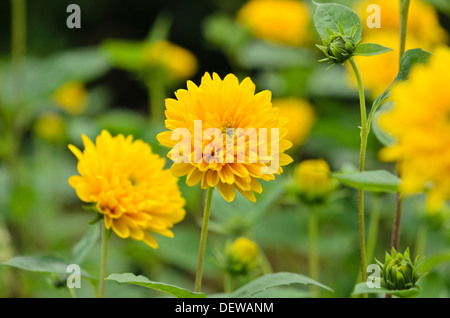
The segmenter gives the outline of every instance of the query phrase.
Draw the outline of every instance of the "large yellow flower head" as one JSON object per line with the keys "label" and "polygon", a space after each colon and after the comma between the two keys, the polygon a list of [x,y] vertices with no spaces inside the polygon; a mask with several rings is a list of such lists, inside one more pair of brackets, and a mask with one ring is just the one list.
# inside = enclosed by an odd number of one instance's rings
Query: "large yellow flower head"
{"label": "large yellow flower head", "polygon": [[278,117],[278,108],[272,107],[270,91],[265,91],[255,94],[255,86],[249,77],[240,83],[235,75],[229,74],[222,80],[215,72],[211,78],[208,72],[203,76],[199,86],[188,80],[187,90],[181,89],[175,92],[176,99],[166,99],[166,119],[165,124],[168,131],[159,134],[157,138],[162,145],[173,148],[168,155],[174,162],[170,170],[177,176],[187,176],[186,182],[190,187],[200,182],[202,188],[216,187],[227,202],[234,200],[236,189],[251,201],[255,201],[254,192],[261,193],[262,189],[258,179],[266,181],[274,179],[274,175],[283,172],[282,166],[289,164],[293,159],[283,152],[293,144],[286,140],[287,129],[283,127],[289,119]]}
{"label": "large yellow flower head", "polygon": [[443,47],[436,50],[426,65],[417,65],[413,67],[408,81],[394,87],[392,94],[393,109],[387,113],[380,116],[379,121],[381,127],[395,136],[399,140],[392,146],[383,148],[380,154],[382,160],[389,161],[398,161],[400,165],[402,178],[401,191],[406,194],[416,193],[428,188],[427,206],[431,210],[435,210],[440,207],[444,200],[450,198],[450,91],[448,86],[450,82],[450,74],[445,66],[450,64],[450,48]]}
{"label": "large yellow flower head", "polygon": [[[355,60],[361,73],[365,87],[371,91],[372,99],[378,97],[390,85],[397,75],[399,68],[399,1],[387,0],[368,0],[364,1],[356,1],[355,10],[361,18],[363,29],[363,43],[376,43],[393,49],[393,51],[383,54],[370,57],[356,56]],[[445,30],[439,24],[438,14],[432,6],[422,1],[416,0],[411,2],[408,17],[408,26],[406,42],[406,49],[421,48],[428,51],[432,51],[435,47],[447,42],[448,35]],[[380,9],[380,28],[369,28],[366,22],[375,11],[368,11],[369,5],[378,5]],[[356,82],[351,72],[349,72],[349,79],[356,88]]]}
{"label": "large yellow flower head", "polygon": [[286,126],[288,130],[288,134],[286,135],[286,139],[292,142],[295,148],[301,146],[310,133],[315,121],[315,116],[313,107],[307,100],[296,98],[282,98],[273,100],[273,106],[280,109],[280,116],[289,118],[290,120]]}
{"label": "large yellow flower head", "polygon": [[273,42],[295,46],[299,46],[306,43],[309,39],[309,25],[310,21],[309,12],[307,6],[300,1],[294,0],[250,0],[241,8],[237,15],[237,20],[243,25],[248,28],[251,33],[256,37]]}
{"label": "large yellow flower head", "polygon": [[74,146],[69,144],[70,149],[78,159],[78,171],[80,175],[73,176],[69,179],[69,183],[76,191],[80,199],[85,202],[94,203],[99,213],[103,214],[105,227],[114,231],[121,238],[131,238],[143,241],[153,249],[159,246],[151,232],[156,233],[173,238],[173,234],[170,229],[175,223],[182,221],[185,215],[184,205],[185,201],[182,197],[177,184],[177,179],[168,170],[164,170],[165,159],[152,152],[149,145],[140,140],[133,141],[133,136],[124,137],[120,134],[113,138],[108,131],[103,130],[94,143],[83,134],[82,138],[85,148],[83,152]]}
{"label": "large yellow flower head", "polygon": [[159,41],[153,42],[146,45],[143,50],[143,59],[148,67],[155,68],[161,68],[166,72],[166,76],[170,79],[177,80],[185,80],[193,76],[196,72],[198,68],[198,62],[195,56],[188,50],[170,42],[165,40],[161,40]]}

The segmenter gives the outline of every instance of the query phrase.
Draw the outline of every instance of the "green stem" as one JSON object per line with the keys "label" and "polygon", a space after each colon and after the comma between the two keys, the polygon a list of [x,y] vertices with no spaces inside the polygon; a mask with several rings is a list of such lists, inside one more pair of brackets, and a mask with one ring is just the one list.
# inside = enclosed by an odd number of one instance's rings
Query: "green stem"
{"label": "green stem", "polygon": [[206,198],[204,210],[203,220],[201,232],[199,251],[198,258],[197,268],[195,280],[195,285],[194,292],[201,292],[202,282],[203,263],[207,237],[209,217],[210,217],[211,206],[214,187],[208,187],[206,195]]}
{"label": "green stem", "polygon": [[393,247],[398,251],[400,232],[400,228],[402,212],[403,197],[400,193],[396,193],[396,201],[394,218],[392,231],[391,242],[391,247]]}
{"label": "green stem", "polygon": [[[309,268],[310,276],[314,281],[319,281],[319,268],[318,245],[318,228],[317,211],[312,207],[309,212],[308,228],[309,238]],[[315,298],[319,297],[319,290],[317,286],[311,285],[311,289],[312,297]]]}
{"label": "green stem", "polygon": [[[349,60],[355,75],[358,85],[360,103],[361,119],[361,141],[359,163],[359,171],[363,172],[365,167],[365,163],[367,143],[368,132],[367,127],[367,119],[366,110],[365,95],[361,77],[358,69],[353,57],[349,59]],[[365,236],[364,213],[364,192],[361,187],[358,192],[358,204],[359,222],[360,244],[361,272],[362,281],[364,282],[367,280],[366,269],[366,257]],[[363,297],[367,298],[367,294],[364,294]]]}
{"label": "green stem", "polygon": [[72,298],[77,298],[75,291],[75,288],[67,288],[70,296]]}
{"label": "green stem", "polygon": [[371,197],[373,198],[372,203],[372,209],[370,215],[370,223],[368,231],[367,244],[367,259],[372,260],[374,254],[377,241],[378,232],[379,226],[379,217],[380,213],[379,204],[379,198],[376,194]]}
{"label": "green stem", "polygon": [[224,292],[228,294],[232,293],[233,289],[232,278],[231,274],[230,274],[227,272],[224,277]]}
{"label": "green stem", "polygon": [[111,230],[106,229],[106,227],[104,227],[104,231],[102,237],[102,248],[101,261],[101,265],[99,281],[99,291],[97,297],[100,298],[104,298],[105,292],[105,282],[107,267],[108,244],[109,239],[111,235]]}
{"label": "green stem", "polygon": [[400,56],[400,60],[405,53],[406,47],[407,25],[408,19],[408,15],[410,3],[410,0],[400,0]]}
{"label": "green stem", "polygon": [[166,93],[164,84],[158,81],[149,81],[148,84],[149,104],[150,118],[153,122],[158,123],[163,122],[164,115],[163,117],[165,106],[164,106],[166,95]]}
{"label": "green stem", "polygon": [[425,254],[426,245],[427,235],[427,224],[426,226],[425,222],[422,222],[417,232],[416,240],[415,255],[417,255],[424,256]]}

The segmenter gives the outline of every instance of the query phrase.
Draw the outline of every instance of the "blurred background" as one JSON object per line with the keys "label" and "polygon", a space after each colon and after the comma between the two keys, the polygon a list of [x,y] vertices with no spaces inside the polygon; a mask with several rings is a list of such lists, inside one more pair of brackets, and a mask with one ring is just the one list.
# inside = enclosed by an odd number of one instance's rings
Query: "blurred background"
{"label": "blurred background", "polygon": [[[235,282],[235,288],[265,272],[287,271],[308,275],[308,242],[307,219],[310,208],[291,190],[296,188],[295,167],[305,159],[324,158],[334,172],[357,170],[359,147],[359,101],[352,75],[345,66],[337,66],[325,72],[327,66],[317,62],[322,56],[314,44],[320,42],[312,21],[314,8],[311,1],[216,0],[180,1],[67,1],[63,0],[19,1],[0,1],[0,264],[18,255],[50,254],[70,260],[75,245],[88,231],[92,215],[82,209],[82,204],[66,180],[76,172],[76,159],[66,147],[71,143],[81,148],[81,133],[94,138],[105,128],[113,134],[130,134],[150,144],[154,151],[165,157],[168,150],[159,145],[155,136],[164,129],[164,100],[191,80],[198,85],[205,72],[216,72],[222,77],[232,72],[241,80],[248,76],[255,82],[257,91],[272,90],[274,104],[283,115],[290,118],[288,139],[295,144],[289,152],[295,161],[274,181],[263,184],[263,192],[254,204],[239,196],[229,205],[217,193],[214,197],[206,256],[204,290],[209,293],[223,293],[223,256],[226,245],[240,235],[257,242],[263,265]],[[159,249],[153,250],[141,242],[113,237],[110,243],[109,273],[131,272],[144,275],[151,279],[192,289],[197,258],[203,197],[200,187],[187,187],[182,177],[179,184],[187,203],[187,219],[174,227],[175,239],[158,237]],[[359,264],[359,242],[357,208],[357,191],[339,185],[317,209],[319,224],[320,282],[334,289],[334,293],[322,291],[322,297],[349,297],[358,278]],[[422,281],[422,297],[448,297],[450,293],[450,217],[448,208],[432,215],[425,210],[423,197],[419,195],[405,199],[399,250],[410,247],[414,257],[418,254],[428,257],[423,266],[429,273]],[[390,85],[398,70],[398,8],[393,0],[349,1],[333,1],[350,6],[360,15],[363,25],[363,40],[391,47],[395,51],[376,57],[358,57],[357,62],[366,86],[369,104]],[[448,44],[450,28],[450,4],[447,0],[411,1],[407,48],[420,47],[432,52],[437,46]],[[375,257],[381,260],[389,249],[395,197],[392,193],[368,193],[366,207],[366,223],[369,264]],[[0,266],[0,297],[69,297],[67,290],[58,286],[58,277]],[[148,289],[107,282],[106,297],[157,297],[163,294]],[[382,145],[372,133],[368,147],[367,170],[385,169],[394,172],[396,166],[379,162],[377,154]],[[83,259],[82,268],[97,278],[101,247],[97,241]],[[368,29],[365,22],[370,14],[365,9],[373,2],[381,7],[381,29]],[[68,4],[77,3],[81,9],[81,28],[69,29],[66,25]],[[289,297],[308,297],[308,290],[285,288],[277,294]],[[91,297],[93,293],[90,285],[84,280],[78,296]],[[20,16],[21,5],[26,3],[26,16]],[[260,297],[274,295],[268,291]],[[375,131],[382,139],[383,132]]]}

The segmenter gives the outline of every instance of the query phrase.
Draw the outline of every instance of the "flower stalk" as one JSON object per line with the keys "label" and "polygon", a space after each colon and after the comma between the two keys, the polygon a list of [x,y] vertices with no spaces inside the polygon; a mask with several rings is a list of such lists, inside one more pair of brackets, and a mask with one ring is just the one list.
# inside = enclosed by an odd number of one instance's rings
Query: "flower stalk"
{"label": "flower stalk", "polygon": [[97,297],[100,298],[104,298],[105,292],[105,282],[107,267],[108,244],[111,234],[111,230],[106,229],[106,228],[107,227],[103,226],[104,229],[102,237],[102,245],[101,264],[99,282],[99,291]]}
{"label": "flower stalk", "polygon": [[208,228],[208,222],[209,222],[212,199],[214,187],[209,187],[207,190],[204,210],[200,241],[197,268],[195,280],[195,285],[194,292],[201,292],[202,283],[202,279],[203,265],[206,243]]}
{"label": "flower stalk", "polygon": [[[358,85],[360,103],[361,119],[361,144],[360,148],[359,169],[360,172],[363,172],[365,167],[365,163],[368,133],[367,118],[366,112],[365,95],[361,77],[358,69],[353,57],[352,56],[349,60],[355,75]],[[366,268],[366,250],[365,241],[364,206],[364,191],[360,187],[358,195],[358,206],[359,222],[360,244],[361,272],[361,277],[363,282],[367,281]],[[367,294],[364,294],[364,297],[367,297]]]}

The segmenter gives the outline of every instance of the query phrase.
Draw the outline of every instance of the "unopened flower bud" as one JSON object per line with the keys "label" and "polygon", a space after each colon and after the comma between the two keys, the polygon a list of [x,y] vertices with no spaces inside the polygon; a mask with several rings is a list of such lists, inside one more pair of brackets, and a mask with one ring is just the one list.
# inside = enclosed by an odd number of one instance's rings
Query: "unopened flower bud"
{"label": "unopened flower bud", "polygon": [[237,275],[246,275],[253,269],[256,264],[258,253],[258,247],[256,243],[244,237],[238,237],[231,245],[227,247],[225,253],[226,265],[226,269],[230,274]]}
{"label": "unopened flower bud", "polygon": [[397,253],[393,247],[390,255],[386,252],[385,260],[384,264],[377,260],[377,263],[380,268],[382,276],[382,282],[381,280],[382,287],[392,290],[403,290],[415,287],[417,282],[424,274],[419,273],[418,269],[423,260],[416,256],[415,263],[411,262],[409,249],[408,247],[404,253],[405,254]]}

